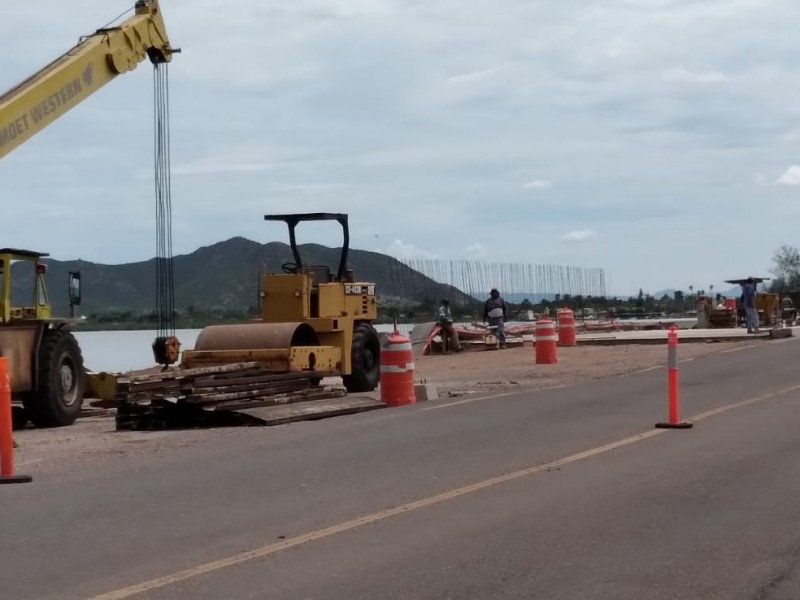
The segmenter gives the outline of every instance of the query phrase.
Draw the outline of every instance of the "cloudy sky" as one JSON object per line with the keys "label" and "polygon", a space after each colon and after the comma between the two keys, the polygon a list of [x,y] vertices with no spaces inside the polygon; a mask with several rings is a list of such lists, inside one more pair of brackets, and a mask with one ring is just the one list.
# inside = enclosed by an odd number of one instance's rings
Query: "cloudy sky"
{"label": "cloudy sky", "polygon": [[[350,213],[353,246],[405,257],[471,258],[494,261],[608,268],[613,294],[719,284],[725,279],[769,272],[773,251],[781,242],[800,245],[800,46],[797,41],[798,0],[411,0],[161,0],[172,43],[183,50],[170,65],[174,253],[179,254],[238,235],[262,242],[286,238],[283,228],[262,219],[269,212],[333,211]],[[57,258],[116,263],[147,259],[155,253],[152,128],[152,66],[147,63],[120,77],[0,162],[4,204],[4,244],[48,250]],[[7,89],[128,8],[131,0],[40,0],[5,4],[0,44],[0,89]],[[334,227],[306,227],[308,240],[333,245],[339,238]]]}

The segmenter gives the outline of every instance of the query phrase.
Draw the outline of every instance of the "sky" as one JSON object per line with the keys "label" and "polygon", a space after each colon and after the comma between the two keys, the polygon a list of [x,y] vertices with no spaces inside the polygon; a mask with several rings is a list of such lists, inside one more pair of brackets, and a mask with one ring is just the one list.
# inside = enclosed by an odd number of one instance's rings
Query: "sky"
{"label": "sky", "polygon": [[[723,279],[769,275],[774,251],[782,243],[800,246],[800,49],[796,33],[800,4],[793,0],[294,0],[161,0],[172,45],[182,50],[169,66],[174,255],[239,235],[262,243],[287,239],[283,225],[263,221],[266,213],[327,211],[349,213],[352,247],[383,252],[401,258],[463,259],[605,268],[611,294],[655,293],[666,288],[727,288]],[[3,245],[49,251],[53,257],[114,264],[149,259],[156,251],[153,169],[153,75],[146,61],[102,89],[0,162],[3,202]],[[134,4],[128,0],[38,0],[4,5],[4,33],[0,40],[0,90],[10,88]],[[336,246],[341,233],[332,224],[304,226],[301,240]]]}

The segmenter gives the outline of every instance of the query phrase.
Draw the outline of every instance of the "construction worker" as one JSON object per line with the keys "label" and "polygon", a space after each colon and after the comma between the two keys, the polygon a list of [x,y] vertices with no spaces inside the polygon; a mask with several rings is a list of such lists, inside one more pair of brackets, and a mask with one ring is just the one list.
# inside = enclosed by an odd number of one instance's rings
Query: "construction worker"
{"label": "construction worker", "polygon": [[486,302],[484,306],[484,321],[488,321],[489,327],[495,329],[501,348],[506,348],[506,338],[504,328],[504,324],[507,317],[507,307],[505,302],[496,288],[493,288],[490,292],[490,297]]}
{"label": "construction worker", "polygon": [[755,303],[756,292],[755,281],[754,277],[749,277],[745,283],[741,284],[742,290],[741,300],[745,313],[745,320],[748,333],[757,333],[759,330],[759,318]]}
{"label": "construction worker", "polygon": [[792,299],[788,296],[784,296],[781,301],[781,318],[784,322],[785,325],[794,321],[796,317],[796,311],[793,304]]}
{"label": "construction worker", "polygon": [[460,344],[457,331],[455,330],[449,307],[449,300],[444,298],[439,309],[438,322],[441,328],[442,337],[444,342],[443,347],[459,353],[463,348]]}

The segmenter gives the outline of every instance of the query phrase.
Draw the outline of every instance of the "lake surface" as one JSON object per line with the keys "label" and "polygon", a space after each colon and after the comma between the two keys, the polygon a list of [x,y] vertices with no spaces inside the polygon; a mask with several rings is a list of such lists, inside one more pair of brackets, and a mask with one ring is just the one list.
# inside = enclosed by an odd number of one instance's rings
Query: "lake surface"
{"label": "lake surface", "polygon": [[[109,331],[73,332],[82,350],[85,365],[88,370],[119,372],[147,368],[155,366],[152,350],[152,343],[156,336],[156,330],[136,330],[134,331]],[[182,350],[193,348],[201,329],[177,330],[176,335],[180,341]],[[389,332],[393,330],[393,326],[389,324],[375,325],[378,332]],[[409,334],[414,325],[399,325],[398,330],[405,335]]]}

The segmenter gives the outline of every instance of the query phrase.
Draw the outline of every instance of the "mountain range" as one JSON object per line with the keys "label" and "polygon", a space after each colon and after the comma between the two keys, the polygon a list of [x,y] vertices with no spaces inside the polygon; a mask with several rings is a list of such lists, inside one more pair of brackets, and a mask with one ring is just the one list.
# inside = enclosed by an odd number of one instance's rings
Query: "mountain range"
{"label": "mountain range", "polygon": [[[280,272],[282,263],[294,261],[289,245],[281,242],[260,243],[241,237],[233,238],[200,248],[188,254],[175,256],[173,262],[175,305],[178,310],[243,311],[258,305],[258,276],[262,271]],[[81,271],[83,301],[77,313],[86,315],[114,310],[150,311],[155,305],[156,273],[156,259],[131,263],[112,265],[79,260],[63,261],[47,258],[47,279],[49,295],[56,315],[68,315],[67,272]],[[382,305],[402,304],[409,301],[426,302],[435,306],[444,297],[450,298],[454,306],[472,305],[484,299],[471,297],[452,286],[439,283],[390,256],[370,251],[350,249],[348,255],[348,267],[354,269],[356,281],[374,282]],[[303,261],[313,265],[328,265],[335,273],[341,250],[314,244],[302,244],[299,249]],[[12,285],[13,303],[29,305],[33,287],[33,271],[15,264]],[[503,295],[509,302],[518,303],[526,298],[535,303],[545,298],[552,299],[553,295],[508,293]],[[723,295],[738,296],[740,292],[737,285],[729,290],[719,290]],[[674,290],[668,289],[652,294],[656,298],[674,295]]]}
{"label": "mountain range", "polygon": [[[259,272],[280,272],[282,263],[294,261],[289,245],[279,242],[260,244],[242,237],[235,237],[212,245],[201,247],[192,253],[173,257],[173,272],[176,309],[229,310],[244,310],[257,305]],[[79,314],[90,314],[113,309],[147,311],[155,307],[156,273],[156,259],[125,264],[109,265],[79,260],[63,261],[47,258],[47,288],[56,315],[68,315],[68,298],[67,287],[69,271],[81,271],[82,299]],[[350,249],[348,255],[348,266],[354,270],[356,281],[374,282],[382,303],[389,304],[411,299],[436,303],[443,297],[449,297],[453,303],[475,302],[454,287],[438,283],[389,256],[374,252]],[[339,261],[340,249],[305,243],[298,247],[303,261],[313,265],[328,265],[334,273]],[[27,296],[25,304],[30,304],[33,278],[32,269],[20,269],[15,264],[12,293],[15,303]]]}

